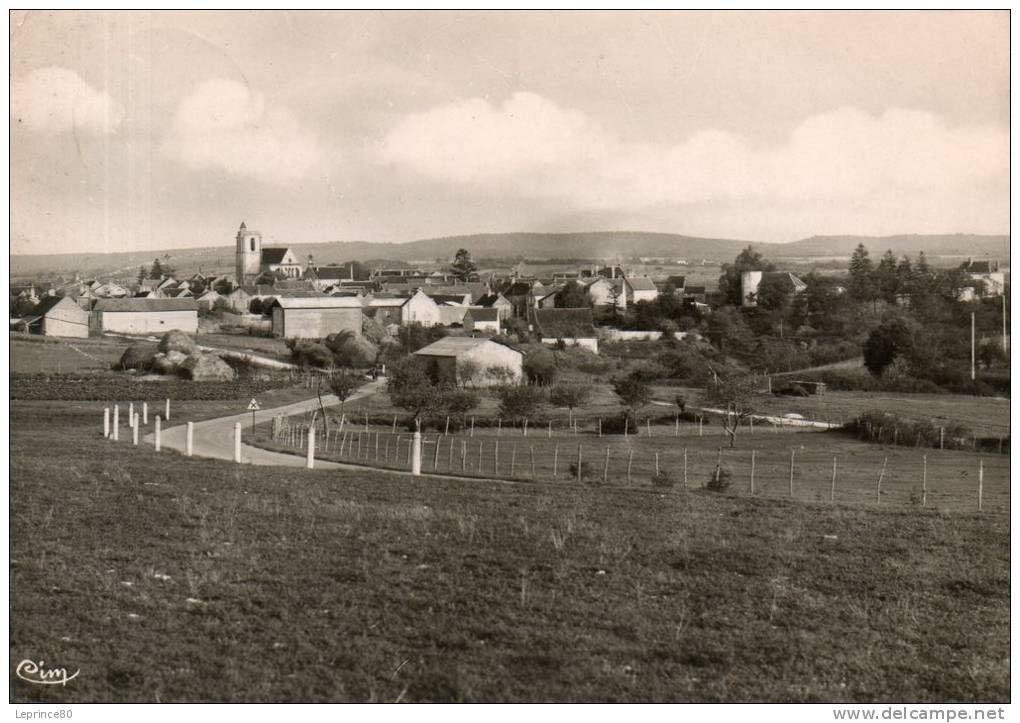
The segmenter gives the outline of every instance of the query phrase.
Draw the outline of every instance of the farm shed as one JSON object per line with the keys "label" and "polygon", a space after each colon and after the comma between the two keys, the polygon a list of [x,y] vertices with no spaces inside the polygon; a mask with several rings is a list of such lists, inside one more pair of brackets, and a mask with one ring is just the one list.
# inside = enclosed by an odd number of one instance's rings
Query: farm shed
{"label": "farm shed", "polygon": [[171,299],[129,298],[127,299],[99,299],[93,310],[93,323],[100,331],[136,334],[163,333],[174,329],[189,333],[197,333],[198,325],[198,306],[195,300],[190,298]]}
{"label": "farm shed", "polygon": [[439,306],[427,295],[419,289],[409,296],[399,296],[389,297],[378,295],[364,301],[365,313],[384,325],[396,324],[400,325],[419,324],[423,326],[433,326],[441,323]]}
{"label": "farm shed", "polygon": [[465,380],[462,372],[468,364],[476,373],[470,380],[473,385],[481,387],[494,386],[502,381],[498,375],[488,372],[494,368],[508,369],[511,379],[518,384],[523,377],[523,352],[510,346],[484,338],[446,337],[415,352],[415,356],[427,362],[431,374],[437,381],[458,384]]}
{"label": "farm shed", "polygon": [[30,332],[47,336],[86,338],[89,334],[89,314],[69,297],[45,297],[31,314],[23,320]]}
{"label": "farm shed", "polygon": [[543,344],[555,345],[560,341],[569,346],[579,346],[598,353],[598,339],[594,324],[591,310],[586,308],[562,308],[558,309],[538,309],[534,311],[535,322]]}
{"label": "farm shed", "polygon": [[484,307],[497,309],[499,312],[500,319],[505,321],[513,316],[514,307],[510,301],[500,293],[493,293],[484,295],[476,301],[475,305]]}
{"label": "farm shed", "polygon": [[493,308],[469,307],[463,321],[465,330],[469,332],[484,332],[499,333],[501,329],[501,325],[498,310]]}
{"label": "farm shed", "polygon": [[328,296],[302,297],[283,296],[276,299],[272,307],[272,330],[274,335],[283,338],[321,339],[329,335],[343,331],[349,331],[357,335],[361,335],[363,314],[361,300],[355,297],[332,297]]}
{"label": "farm shed", "polygon": [[444,326],[463,325],[465,316],[470,307],[461,305],[441,305],[438,307],[440,318],[440,324]]}

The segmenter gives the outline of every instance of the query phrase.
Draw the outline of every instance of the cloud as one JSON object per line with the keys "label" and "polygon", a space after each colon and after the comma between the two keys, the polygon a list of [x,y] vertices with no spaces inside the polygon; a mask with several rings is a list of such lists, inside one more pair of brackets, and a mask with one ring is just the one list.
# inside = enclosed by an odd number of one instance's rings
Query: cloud
{"label": "cloud", "polygon": [[58,134],[74,131],[108,134],[117,131],[123,118],[123,108],[106,93],[91,86],[74,71],[58,67],[48,67],[35,70],[22,78],[12,80],[11,88],[10,111],[12,121],[37,132]]}
{"label": "cloud", "polygon": [[950,126],[928,111],[890,109],[877,116],[849,107],[811,116],[795,127],[784,141],[771,147],[757,147],[741,135],[713,129],[702,130],[673,145],[626,141],[577,110],[565,109],[538,95],[519,91],[497,106],[484,99],[470,99],[407,115],[383,138],[379,157],[385,162],[435,180],[478,187],[483,191],[554,200],[580,210],[614,209],[633,211],[656,206],[748,201],[757,203],[852,202],[891,197],[949,197],[993,184],[1004,188],[1009,182],[1009,132],[993,126]]}
{"label": "cloud", "polygon": [[222,79],[211,79],[204,82],[181,102],[175,114],[170,130],[162,145],[162,151],[193,170],[217,169],[279,185],[290,185],[307,177],[316,164],[319,153],[315,138],[301,127],[295,115],[284,107],[268,105],[264,95],[238,82]]}

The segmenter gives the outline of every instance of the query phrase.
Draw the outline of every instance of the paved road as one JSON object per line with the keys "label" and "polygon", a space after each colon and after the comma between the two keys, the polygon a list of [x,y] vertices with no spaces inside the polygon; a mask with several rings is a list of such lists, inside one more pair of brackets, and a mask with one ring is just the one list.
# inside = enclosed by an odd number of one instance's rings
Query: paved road
{"label": "paved road", "polygon": [[[303,456],[273,452],[244,444],[245,437],[251,428],[252,420],[251,411],[238,414],[194,423],[193,452],[195,456],[232,461],[234,449],[233,435],[235,423],[240,422],[242,426],[242,463],[270,466],[302,467],[306,464]],[[255,413],[256,424],[270,421],[277,414],[294,414],[317,409],[320,403],[317,398],[302,401],[270,409],[263,409]],[[162,430],[161,446],[184,453],[186,438],[186,425],[178,425]],[[385,380],[377,380],[363,386],[347,400],[352,401],[378,391],[385,384]],[[315,468],[342,468],[347,466],[316,459]],[[335,395],[323,395],[323,403],[328,406],[339,403]],[[145,442],[152,443],[153,434],[145,436]]]}

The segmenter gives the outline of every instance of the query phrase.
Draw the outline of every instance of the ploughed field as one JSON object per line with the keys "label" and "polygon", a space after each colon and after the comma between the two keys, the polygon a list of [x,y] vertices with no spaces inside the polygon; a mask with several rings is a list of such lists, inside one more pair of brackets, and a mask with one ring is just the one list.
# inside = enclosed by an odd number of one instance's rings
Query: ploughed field
{"label": "ploughed field", "polygon": [[[578,484],[564,480],[513,483],[392,476],[380,472],[257,468],[183,456],[101,439],[101,404],[11,402],[11,667],[27,657],[82,671],[67,687],[12,684],[16,700],[81,701],[568,701],[1003,701],[1009,699],[1009,519],[1005,514],[893,509],[891,505],[808,503],[673,487]],[[789,432],[774,436],[786,444],[823,436]],[[199,401],[178,417],[204,416]]]}

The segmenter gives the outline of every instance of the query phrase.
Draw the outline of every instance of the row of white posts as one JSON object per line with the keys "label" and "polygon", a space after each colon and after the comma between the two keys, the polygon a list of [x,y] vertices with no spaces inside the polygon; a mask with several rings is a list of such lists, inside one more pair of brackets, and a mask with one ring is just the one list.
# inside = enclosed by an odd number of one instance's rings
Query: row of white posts
{"label": "row of white posts", "polygon": [[[134,403],[130,402],[127,407],[128,423],[132,436],[132,445],[137,446],[139,442],[140,426],[148,424],[148,402],[141,402],[141,412],[136,412]],[[120,425],[120,404],[115,404],[112,409],[112,421],[110,407],[104,408],[103,419],[103,438],[119,441]],[[154,416],[153,442],[155,451],[161,451],[161,444],[162,422],[170,419],[170,398],[165,400],[165,414],[162,418],[159,414]],[[193,436],[194,422],[187,422],[186,443],[186,456],[192,456],[193,450]]]}

